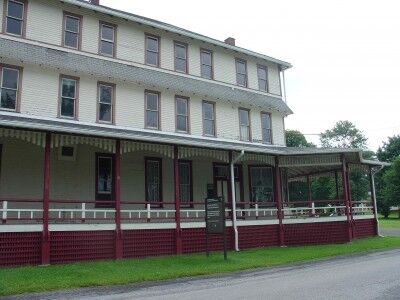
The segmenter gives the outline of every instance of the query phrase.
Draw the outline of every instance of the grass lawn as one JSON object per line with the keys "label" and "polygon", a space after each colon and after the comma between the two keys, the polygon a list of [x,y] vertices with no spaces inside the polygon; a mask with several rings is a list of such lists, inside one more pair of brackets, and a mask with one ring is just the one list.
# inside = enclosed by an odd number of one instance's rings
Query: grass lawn
{"label": "grass lawn", "polygon": [[395,213],[391,213],[388,218],[389,219],[384,219],[383,215],[379,217],[379,225],[383,228],[400,228],[400,219],[397,212]]}
{"label": "grass lawn", "polygon": [[212,253],[208,259],[204,253],[188,255],[139,259],[127,259],[115,261],[108,261],[86,262],[63,265],[40,266],[0,269],[0,296],[6,295],[62,289],[93,286],[134,283],[159,280],[171,279],[180,277],[220,273],[260,267],[268,267],[347,254],[400,247],[400,237],[373,237],[364,239],[356,240],[348,244],[321,245],[315,246],[288,247],[284,248],[277,247],[261,248],[228,253],[228,260],[224,262],[222,253]]}

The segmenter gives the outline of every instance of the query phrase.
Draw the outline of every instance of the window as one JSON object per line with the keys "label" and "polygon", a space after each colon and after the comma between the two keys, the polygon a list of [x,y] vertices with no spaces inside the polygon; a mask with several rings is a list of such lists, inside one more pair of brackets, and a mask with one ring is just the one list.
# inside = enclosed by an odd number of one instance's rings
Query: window
{"label": "window", "polygon": [[268,74],[267,67],[265,66],[258,65],[257,68],[258,82],[259,90],[266,91],[268,92]]}
{"label": "window", "polygon": [[256,203],[261,203],[272,202],[274,201],[273,194],[273,175],[272,168],[263,166],[249,166],[250,190],[250,196],[251,202]]}
{"label": "window", "polygon": [[20,73],[20,69],[15,68],[11,67],[2,67],[0,64],[0,68],[1,74],[0,72],[1,86],[1,94],[0,109],[16,111],[17,109],[17,105],[19,98]]}
{"label": "window", "polygon": [[189,99],[184,97],[177,96],[175,97],[176,105],[176,131],[181,132],[189,133]]}
{"label": "window", "polygon": [[117,26],[106,23],[100,23],[100,48],[99,50],[100,54],[114,57],[115,55],[115,31],[116,27]]}
{"label": "window", "polygon": [[211,102],[203,101],[203,134],[207,136],[216,136],[215,123],[215,103]]}
{"label": "window", "polygon": [[80,79],[66,76],[61,76],[60,79],[61,91],[60,95],[61,97],[60,101],[59,114],[60,117],[73,118],[77,118],[77,110],[78,80]]}
{"label": "window", "polygon": [[157,68],[160,64],[159,53],[159,37],[154,36],[150,35],[146,35],[146,49],[145,60],[147,65],[157,66]]}
{"label": "window", "polygon": [[66,161],[75,161],[76,159],[76,146],[60,146],[59,149],[58,156],[59,160]]}
{"label": "window", "polygon": [[99,83],[98,86],[98,122],[112,123],[114,122],[113,118],[113,114],[114,108],[113,109],[114,101],[114,92],[115,86],[111,84],[105,83]]}
{"label": "window", "polygon": [[263,143],[270,144],[272,143],[271,124],[271,115],[268,113],[262,112],[261,115],[262,134],[262,137]]}
{"label": "window", "polygon": [[175,71],[186,73],[188,73],[187,69],[187,45],[182,43],[177,43],[176,41],[174,45],[175,61]]}
{"label": "window", "polygon": [[250,111],[247,109],[240,108],[239,111],[240,134],[240,139],[243,141],[249,141],[251,140],[250,123],[250,114],[249,116]]}
{"label": "window", "polygon": [[145,120],[145,128],[156,129],[160,129],[160,117],[159,112],[160,114],[160,95],[158,92],[146,91],[145,94],[145,107],[146,111]]}
{"label": "window", "polygon": [[5,29],[6,33],[7,33],[19,36],[23,36],[25,35],[26,1],[10,0],[7,3],[6,12]]}
{"label": "window", "polygon": [[187,207],[191,207],[193,204],[192,182],[192,165],[191,161],[179,161],[179,180],[180,196],[180,200],[181,206]]}
{"label": "window", "polygon": [[246,61],[238,59],[236,59],[236,76],[237,84],[241,86],[247,87],[247,70]]}
{"label": "window", "polygon": [[113,164],[114,156],[111,154],[96,153],[96,202],[95,207],[114,207],[114,203],[110,202],[114,200],[114,175]]}
{"label": "window", "polygon": [[63,26],[64,30],[63,35],[63,46],[75,49],[80,49],[81,39],[81,23],[82,17],[77,15],[68,13],[64,13],[64,22]]}
{"label": "window", "polygon": [[145,184],[146,198],[146,202],[151,203],[155,206],[162,206],[162,162],[161,158],[145,158]]}
{"label": "window", "polygon": [[201,54],[200,52],[201,58],[201,76],[205,78],[212,79],[213,79],[213,75],[212,56],[212,52],[208,50],[204,49],[201,49]]}

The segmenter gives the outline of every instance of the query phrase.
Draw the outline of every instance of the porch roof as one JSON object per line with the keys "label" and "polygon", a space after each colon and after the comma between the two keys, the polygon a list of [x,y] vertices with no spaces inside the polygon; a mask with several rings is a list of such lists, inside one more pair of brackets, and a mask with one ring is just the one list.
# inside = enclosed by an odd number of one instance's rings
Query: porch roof
{"label": "porch roof", "polygon": [[101,124],[94,124],[69,120],[38,117],[6,112],[0,112],[0,126],[5,127],[65,134],[82,135],[86,136],[138,141],[152,143],[184,146],[189,147],[215,149],[220,150],[243,151],[247,153],[255,153],[281,157],[280,162],[281,165],[299,169],[299,173],[303,173],[300,169],[318,164],[324,165],[329,167],[340,165],[340,155],[345,155],[346,161],[350,163],[368,165],[374,167],[388,166],[390,164],[373,160],[366,160],[362,158],[362,151],[359,149],[340,149],[318,148],[296,148],[239,141],[175,133],[149,130],[143,129]]}

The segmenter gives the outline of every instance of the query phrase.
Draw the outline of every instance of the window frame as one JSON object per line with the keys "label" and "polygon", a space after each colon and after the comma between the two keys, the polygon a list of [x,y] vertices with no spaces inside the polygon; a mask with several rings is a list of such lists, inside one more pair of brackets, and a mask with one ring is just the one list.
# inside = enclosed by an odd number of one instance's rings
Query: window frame
{"label": "window frame", "polygon": [[[161,130],[161,93],[157,91],[149,90],[145,90],[144,93],[144,123],[145,121],[144,128],[146,129],[157,130]],[[158,98],[157,105],[158,110],[157,111],[157,115],[158,127],[151,127],[147,126],[147,110],[148,112],[147,105],[147,94],[156,94]],[[148,110],[151,111],[155,111],[153,110]]]}
{"label": "window frame", "polygon": [[[177,95],[175,95],[175,131],[178,133],[183,133],[190,134],[190,98],[188,97]],[[177,101],[179,99],[187,100],[186,101],[187,108],[186,121],[186,126],[187,130],[186,131],[180,130],[178,128],[178,116],[185,116],[183,115],[178,114]]]}
{"label": "window frame", "polygon": [[[81,50],[82,42],[82,31],[83,25],[82,27],[83,16],[81,15],[76,14],[68,12],[69,11],[63,11],[63,15],[62,34],[62,44],[61,42],[62,47],[65,47],[70,49]],[[78,19],[79,23],[78,30],[80,31],[76,34],[78,34],[77,47],[72,47],[65,44],[65,39],[67,30],[66,29],[66,23],[67,17],[71,17],[77,19]]]}
{"label": "window frame", "polygon": [[[272,115],[270,112],[262,111],[260,113],[261,125],[262,143],[265,144],[272,145],[273,143],[273,139],[272,132],[273,134],[272,127]],[[269,129],[268,129],[270,133],[270,140],[269,142],[264,140],[264,133],[263,135],[264,130],[266,130],[263,126],[263,117],[264,113],[265,115],[269,115]]]}
{"label": "window frame", "polygon": [[[246,60],[238,58],[235,58],[235,62],[236,78],[236,84],[239,86],[248,88],[248,77],[247,62]],[[243,63],[245,67],[245,74],[239,73],[238,70],[238,63]],[[245,85],[239,84],[239,79],[238,75],[240,74],[241,75],[245,75]]]}
{"label": "window frame", "polygon": [[[96,160],[95,163],[95,208],[115,208],[115,154],[108,153],[104,153],[96,152],[95,157]],[[98,199],[109,194],[105,193],[99,193],[98,191],[99,159],[102,158],[111,159],[111,184],[112,186],[110,196],[111,200]],[[98,202],[105,201],[113,201],[114,199],[114,202],[106,203],[100,203]]]}
{"label": "window frame", "polygon": [[[67,119],[78,120],[79,102],[79,84],[80,78],[78,77],[62,74],[60,74],[59,79],[59,91],[58,112],[58,117]],[[62,86],[63,80],[64,79],[75,80],[75,88],[74,115],[73,117],[63,116],[61,113],[62,101],[63,95],[62,97],[62,92],[63,84]]]}
{"label": "window frame", "polygon": [[[189,62],[188,51],[188,44],[183,42],[178,41],[174,41],[174,71],[184,74],[189,74],[189,65],[188,60]],[[181,46],[185,47],[186,58],[185,59],[185,71],[177,70],[176,66],[177,56],[176,46]]]}
{"label": "window frame", "polygon": [[[145,62],[144,60],[145,65],[147,65],[155,67],[160,67],[160,62],[161,58],[160,54],[161,50],[161,37],[159,36],[147,33],[145,33]],[[157,46],[158,44],[157,51],[157,64],[155,65],[147,62],[148,52],[147,45],[148,47],[148,38],[157,40]],[[149,52],[156,53],[152,51],[151,51]]]}
{"label": "window frame", "polygon": [[[145,200],[146,204],[145,206],[149,203],[151,207],[163,208],[164,205],[163,200],[163,178],[162,173],[163,175],[162,166],[162,158],[160,157],[150,157],[146,156],[144,157],[145,163]],[[157,162],[159,167],[159,197],[160,203],[156,204],[152,204],[152,202],[149,202],[148,198],[148,181],[147,174],[148,172],[147,163],[149,161]]]}
{"label": "window frame", "polygon": [[[203,132],[203,136],[212,137],[217,137],[217,132],[216,113],[216,102],[212,101],[204,100],[202,102],[202,118]],[[209,120],[210,119],[205,119],[204,104],[211,104],[213,107],[213,119],[214,131],[214,135],[209,134],[205,133],[205,120]]]}
{"label": "window frame", "polygon": [[[117,46],[116,48],[117,40],[117,30],[118,26],[116,24],[105,22],[100,20],[99,23],[99,43],[98,54],[103,56],[115,58],[116,56]],[[102,41],[108,42],[110,43],[111,42],[110,40],[106,40],[102,38],[102,27],[104,26],[113,28],[113,39],[112,44],[113,42],[113,53],[112,55],[105,53],[102,52]]]}
{"label": "window frame", "polygon": [[[259,165],[249,164],[248,167],[248,175],[249,195],[249,201],[251,206],[253,206],[257,203],[259,207],[265,207],[274,206],[276,205],[275,200],[275,196],[274,191],[275,193],[274,173],[274,167],[270,165],[266,164]],[[270,202],[259,202],[253,201],[252,194],[252,187],[253,189],[251,170],[254,168],[267,168],[271,169],[272,175],[272,201]]]}
{"label": "window frame", "polygon": [[178,169],[180,166],[180,164],[188,164],[189,166],[189,171],[190,179],[189,184],[190,192],[189,196],[190,198],[188,203],[182,203],[181,188],[180,177],[179,180],[179,185],[180,207],[183,208],[192,208],[194,207],[193,198],[193,173],[192,162],[191,160],[187,160],[179,159],[178,162]]}
{"label": "window frame", "polygon": [[[200,48],[200,69],[201,77],[207,79],[214,80],[214,58],[213,51],[205,48]],[[211,60],[211,66],[210,64],[211,70],[211,77],[204,76],[202,66],[207,64],[203,64],[202,59],[202,54],[203,52],[207,52],[210,54]]]}
{"label": "window frame", "polygon": [[[265,65],[257,64],[257,74],[258,88],[259,90],[264,92],[269,93],[269,86],[268,71],[268,67]],[[265,82],[266,80],[266,88],[265,90],[261,88],[260,83],[260,78],[258,73],[259,69],[261,69],[265,70],[266,77]]]}
{"label": "window frame", "polygon": [[[18,37],[25,38],[26,36],[26,28],[27,18],[28,4],[28,0],[6,0],[4,1],[3,14],[3,20],[2,33]],[[7,32],[7,25],[8,11],[8,7],[9,1],[19,3],[23,5],[23,15],[22,24],[21,35],[10,33]],[[12,17],[10,18],[17,19],[13,17]]]}
{"label": "window frame", "polygon": [[[251,110],[246,108],[240,107],[238,109],[239,119],[238,117],[239,123],[239,128],[240,140],[246,142],[252,142],[251,122]],[[240,113],[242,110],[245,111],[247,111],[248,115],[249,125],[248,123],[249,140],[244,140],[242,136],[241,127],[242,126],[241,122]]]}
{"label": "window frame", "polygon": [[[115,108],[116,88],[116,84],[107,82],[99,81],[97,83],[97,99],[96,103],[97,109],[97,113],[96,122],[98,123],[115,125]],[[106,86],[112,87],[112,91],[111,96],[112,97],[110,105],[111,105],[111,121],[106,121],[100,120],[100,87],[101,85]],[[103,104],[107,104],[109,103],[105,103]]]}
{"label": "window frame", "polygon": [[20,106],[22,91],[22,83],[23,67],[5,64],[0,63],[0,98],[1,96],[2,85],[3,77],[3,70],[4,68],[18,70],[18,78],[17,85],[16,98],[15,109],[12,109],[2,108],[0,102],[0,111],[16,112],[19,113],[20,111]]}

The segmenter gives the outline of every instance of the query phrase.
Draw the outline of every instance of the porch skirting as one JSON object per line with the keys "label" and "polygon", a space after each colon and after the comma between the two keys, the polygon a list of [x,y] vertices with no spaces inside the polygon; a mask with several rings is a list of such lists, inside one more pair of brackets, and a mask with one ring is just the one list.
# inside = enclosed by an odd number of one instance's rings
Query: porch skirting
{"label": "porch skirting", "polygon": [[[101,226],[96,229],[91,225],[80,225],[82,230],[86,226],[89,230],[57,231],[57,226],[52,225],[50,229],[49,241],[50,245],[50,263],[54,264],[90,260],[115,259],[115,245],[116,237],[115,230],[105,230]],[[41,263],[42,232],[39,227],[37,232],[18,230],[17,226],[24,225],[5,225],[0,233],[0,266],[37,265]],[[176,254],[176,228],[154,228],[152,229],[130,229],[122,230],[122,252],[123,258],[134,258],[150,256],[171,255]],[[293,223],[283,225],[285,245],[298,245],[348,242],[347,221],[325,221],[321,222]],[[244,249],[279,245],[279,224],[264,224],[258,225],[239,226],[239,248]],[[182,247],[182,253],[205,252],[205,227],[192,226],[181,229]],[[352,229],[354,238],[376,235],[376,223],[374,218],[353,219]],[[212,251],[223,250],[223,241],[222,236],[210,236],[210,247]],[[229,250],[234,250],[234,238],[232,226],[226,228],[228,246]],[[8,226],[12,232],[6,232]]]}

